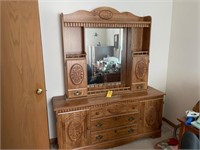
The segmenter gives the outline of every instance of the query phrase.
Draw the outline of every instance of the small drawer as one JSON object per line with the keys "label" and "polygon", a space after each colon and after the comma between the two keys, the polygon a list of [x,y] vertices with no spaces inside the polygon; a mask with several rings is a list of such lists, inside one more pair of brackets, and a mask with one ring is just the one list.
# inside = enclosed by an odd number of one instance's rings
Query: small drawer
{"label": "small drawer", "polygon": [[139,112],[139,103],[137,102],[128,102],[127,105],[127,112]]}
{"label": "small drawer", "polygon": [[115,115],[123,113],[126,113],[127,111],[127,104],[125,103],[114,103],[108,106],[107,107],[107,114],[110,115]]}
{"label": "small drawer", "polygon": [[101,119],[96,120],[98,119],[96,119],[92,121],[91,122],[91,130],[93,131],[97,131],[111,128],[118,127],[126,125],[132,125],[137,124],[139,117],[138,113],[133,114],[123,115],[117,116]]}
{"label": "small drawer", "polygon": [[87,88],[80,88],[78,89],[71,89],[67,91],[68,93],[68,98],[73,98],[83,96],[87,96]]}
{"label": "small drawer", "polygon": [[139,90],[143,90],[147,89],[147,83],[146,82],[144,83],[138,83],[132,84],[131,90],[132,89],[134,91]]}
{"label": "small drawer", "polygon": [[137,102],[120,102],[116,103],[111,103],[110,105],[106,106],[104,106],[96,108],[92,108],[91,113],[91,118],[94,119],[102,117],[117,115],[128,113],[134,112],[135,113],[139,112],[139,103]]}
{"label": "small drawer", "polygon": [[95,109],[91,111],[91,118],[93,119],[105,116],[105,108],[97,108],[99,109]]}
{"label": "small drawer", "polygon": [[130,136],[137,134],[137,125],[133,125],[135,126],[132,126],[117,128],[110,130],[108,130],[100,132],[92,132],[91,135],[92,138],[91,139],[92,144],[104,142],[106,141],[120,138]]}
{"label": "small drawer", "polygon": [[120,103],[112,104],[108,106],[107,107],[106,115],[116,115],[125,113],[134,112],[138,112],[138,102],[122,102],[124,103]]}

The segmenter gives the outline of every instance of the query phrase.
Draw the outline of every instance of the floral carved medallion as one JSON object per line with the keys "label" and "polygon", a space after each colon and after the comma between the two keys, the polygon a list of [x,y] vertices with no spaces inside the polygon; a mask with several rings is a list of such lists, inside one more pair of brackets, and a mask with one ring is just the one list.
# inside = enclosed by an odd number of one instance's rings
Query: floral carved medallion
{"label": "floral carved medallion", "polygon": [[135,70],[136,76],[138,79],[143,79],[145,75],[146,70],[146,66],[145,62],[141,60],[142,61],[139,61],[137,62]]}
{"label": "floral carved medallion", "polygon": [[148,116],[147,114],[145,121],[146,120],[147,125],[152,128],[155,128],[156,126],[156,120],[157,116],[156,112],[157,114],[156,110],[155,112],[156,108],[152,106],[148,108],[146,112],[147,112]]}
{"label": "floral carved medallion", "polygon": [[121,112],[125,107],[125,105],[123,104],[117,104],[113,105],[107,109],[110,113],[115,114],[117,114]]}
{"label": "floral carved medallion", "polygon": [[102,10],[101,12],[100,10],[99,17],[106,20],[107,20],[112,18],[113,14],[111,11],[107,10]]}
{"label": "floral carved medallion", "polygon": [[83,68],[82,66],[78,64],[74,64],[71,68],[70,73],[70,78],[73,84],[78,85],[82,83],[84,77],[84,73]]}
{"label": "floral carved medallion", "polygon": [[78,121],[73,121],[69,124],[68,129],[68,135],[71,140],[72,141],[76,141],[80,139],[83,132],[83,129],[81,123]]}

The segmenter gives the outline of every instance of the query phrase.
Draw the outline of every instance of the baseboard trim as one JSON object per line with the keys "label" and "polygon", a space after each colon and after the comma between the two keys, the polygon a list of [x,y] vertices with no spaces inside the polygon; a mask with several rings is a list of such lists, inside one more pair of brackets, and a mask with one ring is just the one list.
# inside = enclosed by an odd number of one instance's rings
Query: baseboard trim
{"label": "baseboard trim", "polygon": [[57,138],[52,138],[50,139],[49,140],[50,144],[57,144]]}
{"label": "baseboard trim", "polygon": [[161,119],[164,121],[174,128],[178,128],[176,127],[180,125],[177,125],[170,121],[164,117]]}

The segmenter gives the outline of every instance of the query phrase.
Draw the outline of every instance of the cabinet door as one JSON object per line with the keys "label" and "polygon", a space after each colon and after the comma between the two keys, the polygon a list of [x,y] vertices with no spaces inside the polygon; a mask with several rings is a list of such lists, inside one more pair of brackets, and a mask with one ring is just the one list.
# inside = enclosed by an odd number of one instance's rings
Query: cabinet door
{"label": "cabinet door", "polygon": [[71,149],[88,145],[89,143],[90,134],[89,129],[90,129],[89,118],[89,110],[85,110],[81,111],[69,112],[57,114],[57,131],[59,149]]}
{"label": "cabinet door", "polygon": [[68,98],[78,97],[82,96],[86,96],[87,94],[87,77],[86,66],[86,62],[85,58],[74,59],[70,59],[70,58],[66,60],[66,82],[67,94]]}
{"label": "cabinet door", "polygon": [[162,129],[161,128],[162,120],[162,115],[163,101],[163,97],[162,97],[158,99],[155,99],[143,101],[140,102],[140,128],[140,132],[151,132]]}
{"label": "cabinet door", "polygon": [[131,89],[134,90],[140,90],[147,89],[148,73],[148,69],[149,57],[146,55],[135,55],[134,57],[133,55],[132,76],[132,84]]}

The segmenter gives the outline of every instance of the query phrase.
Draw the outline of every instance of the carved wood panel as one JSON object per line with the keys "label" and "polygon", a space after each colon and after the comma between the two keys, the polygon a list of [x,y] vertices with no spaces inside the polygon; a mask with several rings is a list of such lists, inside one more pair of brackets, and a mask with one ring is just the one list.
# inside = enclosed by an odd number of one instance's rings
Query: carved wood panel
{"label": "carved wood panel", "polygon": [[132,73],[132,85],[131,89],[134,90],[138,90],[147,89],[148,76],[148,72],[149,56],[147,55],[133,55]]}
{"label": "carved wood panel", "polygon": [[65,79],[66,83],[65,81],[67,92],[66,90],[68,98],[82,96],[87,95],[87,77],[86,66],[86,62],[85,58],[79,58],[75,59],[71,58],[67,58],[69,59],[66,59]]}
{"label": "carved wood panel", "polygon": [[109,7],[100,7],[90,11],[84,10],[80,10],[70,14],[62,14],[62,19],[65,27],[71,27],[78,26],[78,27],[82,26],[87,27],[85,26],[93,27],[97,26],[97,24],[101,27],[130,27],[134,26],[141,27],[149,27],[151,23],[151,16],[139,17],[129,12],[120,12],[113,8]]}
{"label": "carved wood panel", "polygon": [[79,64],[77,63],[73,65],[70,70],[70,76],[71,82],[75,85],[80,85],[82,82],[85,76],[84,75],[84,70],[82,66]]}
{"label": "carved wood panel", "polygon": [[[147,91],[141,92],[136,92],[133,94],[129,94],[121,95],[119,100],[114,96],[109,99],[103,96],[99,97],[93,97],[79,98],[73,101],[74,100],[65,99],[65,97],[57,97],[53,100],[54,110],[56,112],[57,122],[57,131],[59,146],[60,149],[74,149],[78,148],[82,149],[90,149],[114,147],[114,146],[121,145],[125,140],[125,143],[131,142],[137,138],[141,137],[152,136],[156,137],[160,136],[161,128],[162,117],[163,97],[163,93],[149,87]],[[118,111],[113,109],[121,109]]]}
{"label": "carved wood panel", "polygon": [[142,101],[140,103],[140,115],[141,119],[140,126],[141,132],[149,132],[157,130],[155,129],[160,129],[162,120],[162,113],[163,103],[163,99],[161,98],[159,99],[154,100]]}
{"label": "carved wood panel", "polygon": [[63,140],[59,142],[59,148],[62,149],[70,149],[78,147],[85,146],[89,144],[89,137],[90,139],[89,132],[90,127],[89,120],[89,111],[87,110],[83,110],[81,111],[73,112],[69,112],[62,114],[58,114],[58,126],[60,126],[60,128],[58,128],[58,133],[59,139],[61,139]]}
{"label": "carved wood panel", "polygon": [[148,59],[149,57],[145,55],[137,55],[135,56],[134,54],[133,59],[133,63],[132,74],[133,72],[132,76],[133,74],[132,79],[132,83],[139,82],[146,82],[148,78],[147,79],[148,75],[148,65],[149,61]]}

